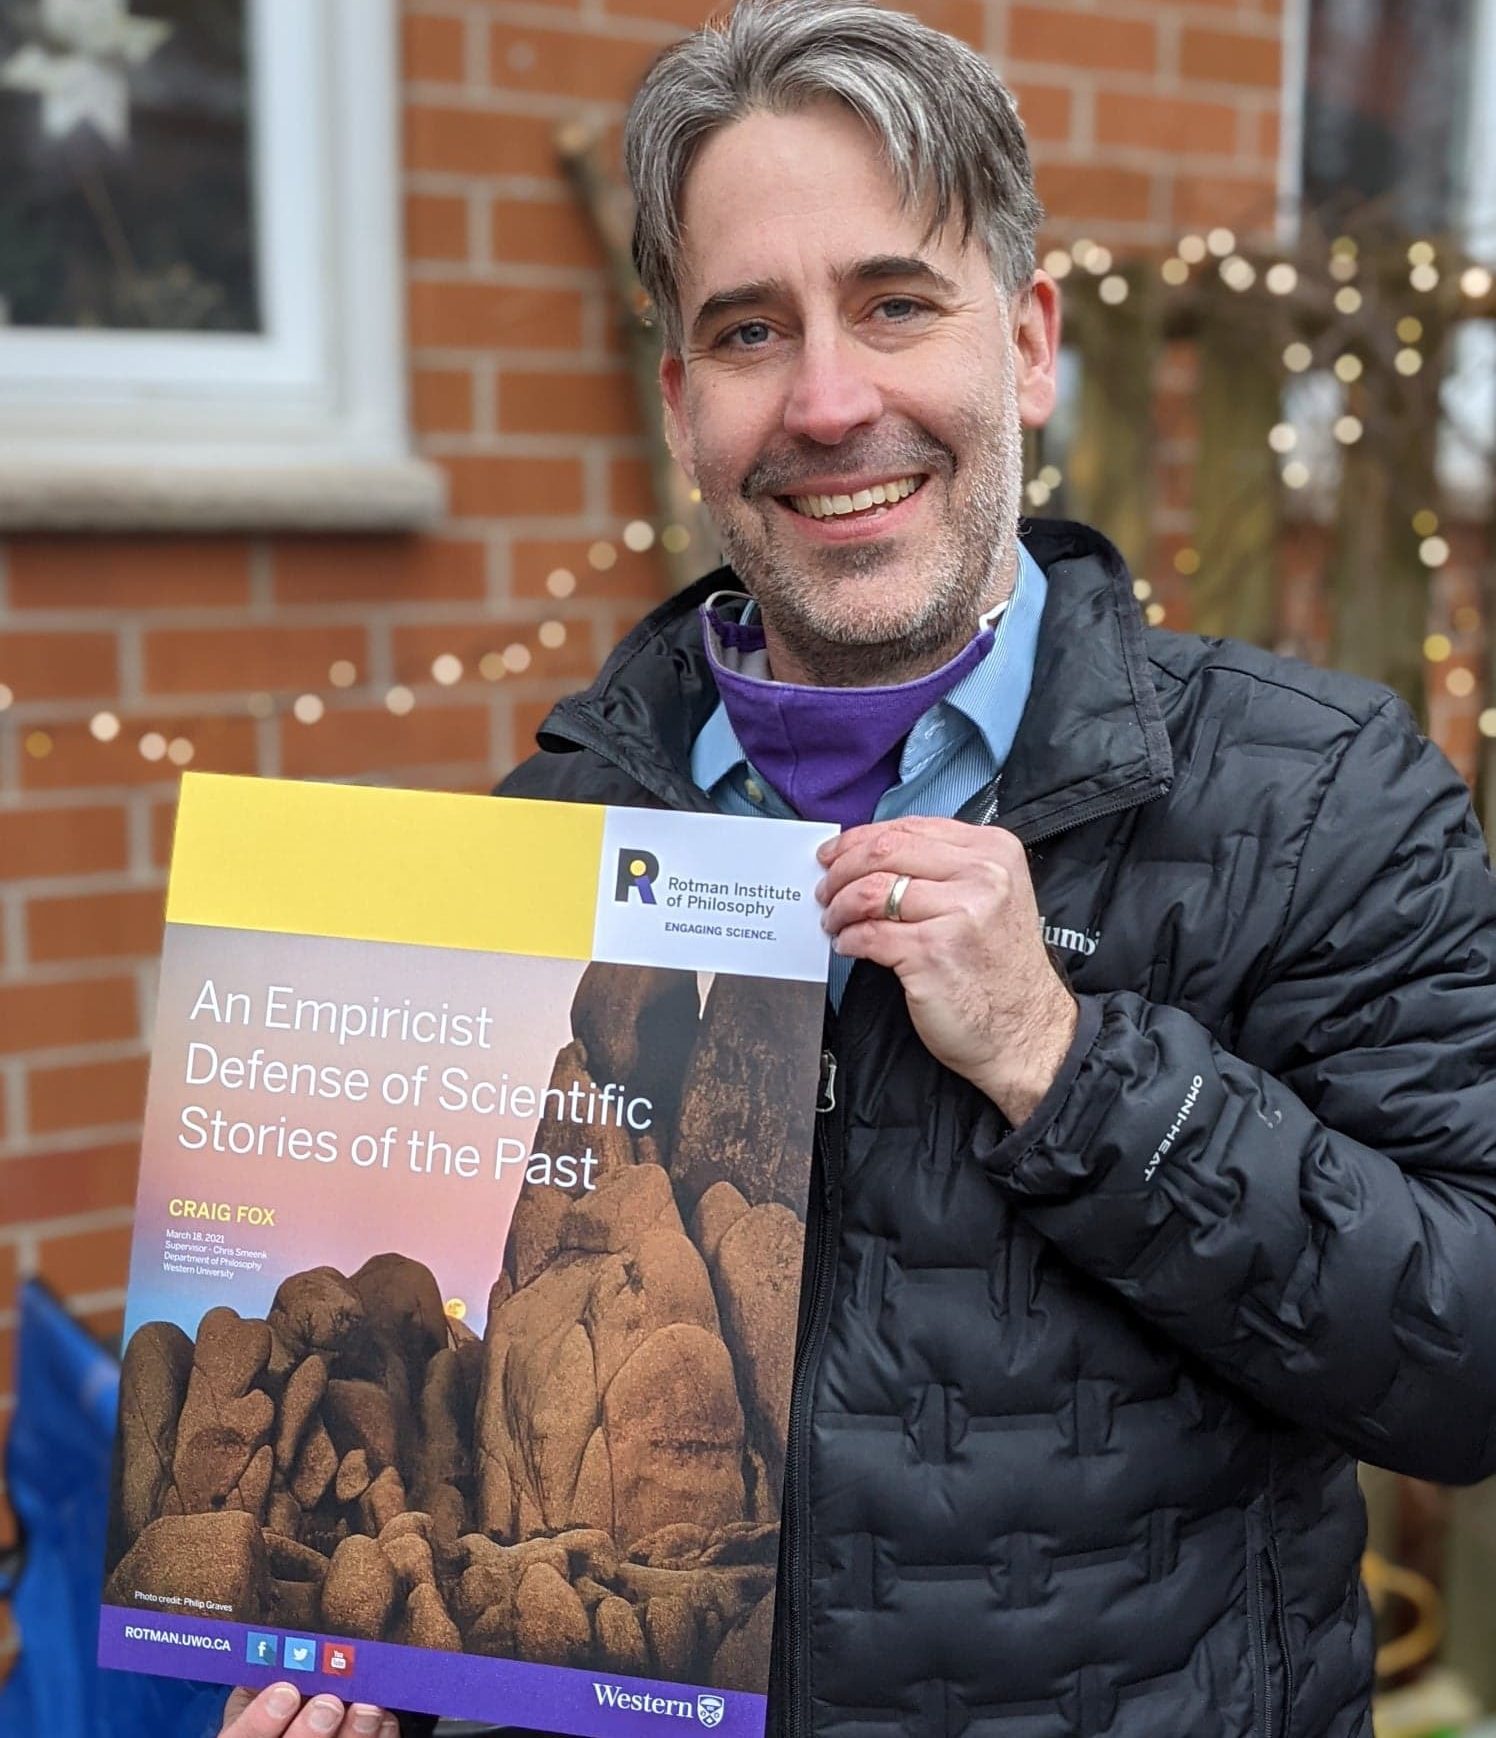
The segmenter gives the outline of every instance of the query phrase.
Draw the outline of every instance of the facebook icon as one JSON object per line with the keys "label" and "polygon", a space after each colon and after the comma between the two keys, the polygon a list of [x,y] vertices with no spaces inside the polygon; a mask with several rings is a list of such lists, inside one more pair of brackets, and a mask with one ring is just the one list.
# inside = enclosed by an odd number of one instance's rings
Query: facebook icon
{"label": "facebook icon", "polygon": [[275,1667],[278,1661],[278,1638],[274,1635],[250,1632],[247,1638],[246,1649],[246,1659],[250,1664],[266,1667]]}

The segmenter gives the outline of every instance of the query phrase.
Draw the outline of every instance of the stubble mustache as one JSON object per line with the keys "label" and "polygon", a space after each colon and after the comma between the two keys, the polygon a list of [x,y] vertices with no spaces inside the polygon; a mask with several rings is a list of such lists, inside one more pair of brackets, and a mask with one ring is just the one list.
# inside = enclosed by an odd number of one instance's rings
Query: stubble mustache
{"label": "stubble mustache", "polygon": [[804,480],[832,472],[895,477],[919,473],[950,478],[956,469],[956,457],[952,450],[923,431],[910,429],[891,439],[887,433],[863,440],[854,440],[832,448],[803,444],[762,455],[744,476],[739,490],[745,500],[805,493]]}

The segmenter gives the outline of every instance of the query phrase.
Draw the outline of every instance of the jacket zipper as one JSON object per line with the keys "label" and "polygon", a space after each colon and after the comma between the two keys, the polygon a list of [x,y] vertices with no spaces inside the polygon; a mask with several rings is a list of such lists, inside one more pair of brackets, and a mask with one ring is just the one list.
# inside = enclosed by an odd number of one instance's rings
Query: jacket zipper
{"label": "jacket zipper", "polygon": [[821,1346],[829,1318],[837,1234],[832,1136],[827,1123],[838,1111],[836,1087],[838,1063],[832,1048],[822,1051],[822,1072],[813,1153],[819,1174],[818,1211],[804,1328],[796,1348],[788,1423],[783,1503],[784,1613],[780,1632],[784,1641],[781,1689],[783,1716],[777,1724],[784,1735],[810,1732],[806,1634],[811,1594],[811,1576],[808,1537],[809,1504],[804,1490],[809,1453],[808,1425]]}

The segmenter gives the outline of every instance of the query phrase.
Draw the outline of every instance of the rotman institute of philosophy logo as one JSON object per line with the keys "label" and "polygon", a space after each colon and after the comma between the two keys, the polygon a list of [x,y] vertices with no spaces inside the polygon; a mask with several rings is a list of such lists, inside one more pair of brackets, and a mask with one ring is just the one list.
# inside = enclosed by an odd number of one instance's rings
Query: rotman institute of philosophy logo
{"label": "rotman institute of philosophy logo", "polygon": [[615,893],[615,902],[627,903],[631,895],[637,895],[641,902],[648,905],[657,904],[654,884],[660,873],[659,859],[646,850],[624,848],[619,851]]}

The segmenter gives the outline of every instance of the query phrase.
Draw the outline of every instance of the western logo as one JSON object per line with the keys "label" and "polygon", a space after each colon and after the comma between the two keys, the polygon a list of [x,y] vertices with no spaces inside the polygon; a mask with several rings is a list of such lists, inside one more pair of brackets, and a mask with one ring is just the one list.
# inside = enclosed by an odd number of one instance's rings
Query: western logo
{"label": "western logo", "polygon": [[702,1694],[697,1696],[697,1718],[704,1727],[712,1728],[721,1724],[725,1711],[725,1702],[721,1696],[710,1694]]}
{"label": "western logo", "polygon": [[660,872],[659,860],[649,851],[624,848],[619,851],[614,901],[626,903],[631,893],[636,893],[643,904],[656,905],[654,883]]}

